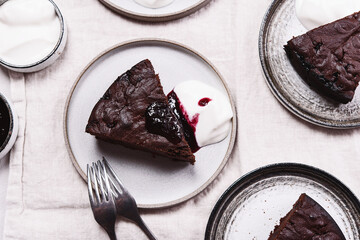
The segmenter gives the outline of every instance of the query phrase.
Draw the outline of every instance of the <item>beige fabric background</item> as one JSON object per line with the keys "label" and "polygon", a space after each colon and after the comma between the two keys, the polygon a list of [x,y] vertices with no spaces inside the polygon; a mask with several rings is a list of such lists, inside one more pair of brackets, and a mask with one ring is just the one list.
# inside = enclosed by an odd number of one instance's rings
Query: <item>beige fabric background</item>
{"label": "beige fabric background", "polygon": [[[15,147],[11,153],[9,185],[7,196],[7,207],[3,239],[35,239],[39,240],[58,239],[107,239],[105,232],[95,223],[89,206],[86,185],[76,172],[68,156],[63,136],[63,113],[66,98],[73,83],[80,72],[92,58],[105,49],[117,43],[135,38],[150,37],[164,38],[177,41],[189,46],[203,54],[218,68],[231,88],[238,112],[238,132],[236,145],[231,158],[219,177],[203,192],[191,200],[177,206],[161,210],[143,210],[141,213],[145,221],[159,239],[203,239],[208,218],[213,207],[219,197],[230,184],[245,173],[263,165],[279,162],[299,162],[319,167],[335,175],[351,188],[360,197],[360,129],[343,131],[325,129],[311,125],[295,117],[281,106],[268,89],[263,78],[258,56],[258,33],[262,18],[271,0],[214,0],[207,6],[196,13],[183,19],[167,23],[151,24],[137,22],[126,19],[112,12],[95,0],[56,0],[66,19],[69,31],[68,43],[65,52],[55,64],[40,72],[23,76],[19,74],[11,74],[11,92],[20,117],[20,132]],[[118,239],[146,239],[142,232],[133,224],[122,220],[117,223]]]}

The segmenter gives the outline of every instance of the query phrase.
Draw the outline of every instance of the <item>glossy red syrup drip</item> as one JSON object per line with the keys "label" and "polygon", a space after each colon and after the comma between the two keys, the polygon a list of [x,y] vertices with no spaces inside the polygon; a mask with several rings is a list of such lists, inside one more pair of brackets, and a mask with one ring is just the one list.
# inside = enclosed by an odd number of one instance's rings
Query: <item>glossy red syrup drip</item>
{"label": "glossy red syrup drip", "polygon": [[186,110],[182,103],[178,100],[179,106],[183,115],[185,118],[187,122],[191,127],[194,133],[196,132],[196,126],[198,122],[199,118],[199,114],[197,113],[194,115],[192,119],[190,119],[189,115],[188,115]]}
{"label": "glossy red syrup drip", "polygon": [[207,105],[211,100],[212,102],[212,99],[206,97],[201,99],[200,99],[198,103],[198,105],[202,107]]}

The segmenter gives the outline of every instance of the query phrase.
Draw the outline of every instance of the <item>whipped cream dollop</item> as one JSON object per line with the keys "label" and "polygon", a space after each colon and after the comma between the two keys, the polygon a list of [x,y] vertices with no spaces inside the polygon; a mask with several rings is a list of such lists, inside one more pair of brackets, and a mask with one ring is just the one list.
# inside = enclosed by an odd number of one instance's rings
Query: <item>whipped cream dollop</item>
{"label": "whipped cream dollop", "polygon": [[174,1],[175,0],[133,0],[136,2],[141,5],[145,7],[152,8],[160,8],[168,5]]}
{"label": "whipped cream dollop", "polygon": [[296,0],[295,8],[297,17],[304,27],[308,30],[310,30],[320,26],[334,21],[352,14],[356,12],[360,11],[360,0]]}
{"label": "whipped cream dollop", "polygon": [[50,54],[55,47],[59,39],[60,33],[60,21],[55,11],[54,5],[49,0],[9,0],[0,6],[0,58],[8,63],[16,65],[27,65],[35,63],[43,59]]}
{"label": "whipped cream dollop", "polygon": [[193,128],[195,137],[198,147],[202,147],[211,144],[216,143],[224,139],[229,134],[232,124],[233,111],[228,97],[215,88],[199,81],[185,81],[175,86],[173,90],[178,99],[181,111],[187,120],[190,126]]}

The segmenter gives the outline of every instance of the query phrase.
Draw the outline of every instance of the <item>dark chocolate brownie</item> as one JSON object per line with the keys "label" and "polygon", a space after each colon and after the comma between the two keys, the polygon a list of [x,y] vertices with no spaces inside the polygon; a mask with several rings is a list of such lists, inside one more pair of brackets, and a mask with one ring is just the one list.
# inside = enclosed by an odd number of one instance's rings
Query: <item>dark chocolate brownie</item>
{"label": "dark chocolate brownie", "polygon": [[276,226],[274,230],[270,235],[269,240],[298,240],[300,239],[305,240],[346,240],[342,232],[334,220],[324,208],[320,206],[317,202],[304,193],[303,193],[294,205],[292,210],[283,218],[280,221],[280,225]]}
{"label": "dark chocolate brownie", "polygon": [[284,47],[287,54],[292,64],[301,77],[312,87],[320,93],[328,97],[341,103],[347,103],[351,101],[360,79],[360,12],[354,14],[328,24],[316,28],[290,40]]}
{"label": "dark chocolate brownie", "polygon": [[170,158],[189,162],[193,164],[195,162],[195,158],[189,146],[184,137],[182,127],[178,120],[169,106],[158,76],[155,74],[154,69],[150,61],[146,59],[138,63],[129,70],[117,78],[94,107],[91,114],[86,127],[86,131],[100,139],[128,147],[142,150],[165,156]]}

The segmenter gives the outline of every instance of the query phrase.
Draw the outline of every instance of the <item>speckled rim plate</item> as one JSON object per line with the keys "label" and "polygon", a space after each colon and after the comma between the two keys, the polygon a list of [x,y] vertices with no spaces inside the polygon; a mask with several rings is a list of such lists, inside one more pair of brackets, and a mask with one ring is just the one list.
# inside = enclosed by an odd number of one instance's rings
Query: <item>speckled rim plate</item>
{"label": "speckled rim plate", "polygon": [[281,163],[265,166],[257,169],[241,177],[228,188],[219,199],[213,209],[208,222],[205,235],[205,240],[222,239],[230,240],[235,239],[249,240],[256,239],[266,239],[281,217],[285,216],[302,192],[306,193],[320,203],[330,214],[335,220],[342,230],[348,240],[352,239],[357,240],[360,238],[360,203],[356,196],[340,181],[325,171],[306,165],[294,163]]}
{"label": "speckled rim plate", "polygon": [[[236,110],[228,88],[221,75],[212,64],[197,52],[177,42],[161,39],[137,39],[113,46],[96,57],[88,64],[78,77],[70,91],[66,104],[64,114],[64,135],[69,155],[76,169],[86,182],[86,176],[85,172],[86,164],[105,156],[122,180],[124,184],[134,196],[140,208],[162,208],[178,204],[192,198],[206,188],[219,174],[228,160],[234,145],[236,134]],[[84,131],[87,120],[92,108],[108,87],[114,81],[116,77],[142,59],[143,55],[147,56],[153,63],[155,70],[159,74],[165,92],[169,92],[179,80],[183,81],[185,75],[194,74],[203,77],[202,81],[207,81],[209,85],[214,84],[229,97],[234,114],[231,131],[227,138],[219,143],[204,147],[195,154],[197,161],[193,167],[190,163],[176,162],[157,156],[151,159],[151,154],[122,147],[118,145],[98,141],[92,136]],[[94,75],[101,82],[93,81]],[[176,70],[177,64],[183,65]],[[174,77],[173,72],[180,75]],[[169,79],[169,83],[163,79]],[[179,61],[174,63],[170,61]]]}
{"label": "speckled rim plate", "polygon": [[268,9],[264,17],[261,27],[259,37],[259,55],[266,82],[271,91],[281,104],[291,112],[302,119],[319,126],[330,128],[343,129],[360,127],[360,98],[359,89],[355,92],[355,96],[352,102],[346,105],[341,104],[337,105],[327,99],[322,97],[309,88],[293,68],[286,56],[285,52],[282,48],[284,44],[294,36],[297,36],[306,32],[306,30],[297,19],[295,14],[294,7],[295,0],[274,0]]}
{"label": "speckled rim plate", "polygon": [[[122,6],[121,0],[118,4],[116,0],[98,0],[103,4],[110,9],[124,16],[137,20],[151,22],[160,22],[173,20],[181,18],[189,15],[195,12],[203,7],[208,4],[212,0],[193,0],[194,3],[186,7],[182,7],[175,9],[170,12],[166,13],[160,13],[155,9],[148,9],[147,13],[137,11],[136,8],[139,8],[140,5],[135,8],[128,7]],[[165,8],[169,8],[169,6],[166,6],[160,9],[162,10]],[[184,1],[182,0],[174,0],[177,1]],[[131,0],[126,0],[129,1]]]}

